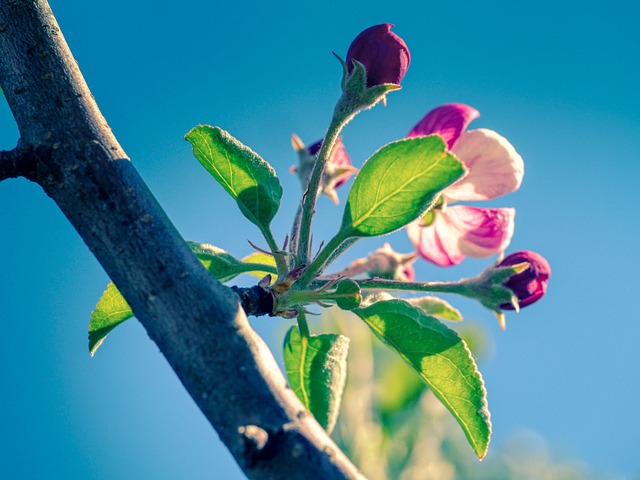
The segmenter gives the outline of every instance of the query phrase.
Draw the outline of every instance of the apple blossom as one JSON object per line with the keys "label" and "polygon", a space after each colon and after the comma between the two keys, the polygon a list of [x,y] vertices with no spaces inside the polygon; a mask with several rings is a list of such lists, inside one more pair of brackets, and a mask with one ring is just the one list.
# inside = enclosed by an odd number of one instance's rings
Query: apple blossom
{"label": "apple blossom", "polygon": [[521,157],[507,140],[495,132],[487,129],[465,130],[470,122],[479,116],[479,112],[471,107],[461,104],[447,104],[432,110],[409,132],[409,137],[437,134],[447,143],[449,149],[468,169],[467,175],[453,185],[445,189],[439,202],[426,216],[407,226],[407,232],[418,253],[424,258],[440,266],[449,266],[458,264],[467,256],[482,258],[502,252],[509,246],[514,229],[515,208],[481,208],[461,205],[449,206],[456,201],[475,201],[490,200],[519,189],[524,173],[524,165]]}

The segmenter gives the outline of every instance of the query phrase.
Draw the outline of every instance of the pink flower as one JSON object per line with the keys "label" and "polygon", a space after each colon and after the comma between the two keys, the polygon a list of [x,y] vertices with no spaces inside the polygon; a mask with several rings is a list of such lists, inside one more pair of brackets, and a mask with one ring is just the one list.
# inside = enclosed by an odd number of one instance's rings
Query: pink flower
{"label": "pink flower", "polygon": [[407,232],[418,253],[424,258],[440,266],[449,266],[458,264],[467,256],[479,258],[487,257],[504,251],[510,243],[514,229],[515,208],[481,208],[461,205],[449,206],[456,201],[475,201],[490,200],[519,189],[524,173],[524,165],[521,157],[507,140],[495,132],[487,129],[465,130],[470,122],[479,116],[479,112],[471,107],[461,104],[447,104],[432,110],[409,132],[409,137],[437,134],[443,138],[451,152],[468,167],[468,172],[466,176],[443,191],[441,199],[435,207],[422,218],[407,226]]}

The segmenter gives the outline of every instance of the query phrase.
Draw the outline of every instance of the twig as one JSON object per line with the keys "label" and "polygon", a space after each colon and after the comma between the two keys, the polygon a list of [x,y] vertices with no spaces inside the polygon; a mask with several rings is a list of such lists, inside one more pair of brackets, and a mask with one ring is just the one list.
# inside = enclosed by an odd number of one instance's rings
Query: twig
{"label": "twig", "polygon": [[7,151],[0,151],[0,181],[11,178],[26,177],[28,178],[34,176],[35,164],[32,149],[17,147]]}

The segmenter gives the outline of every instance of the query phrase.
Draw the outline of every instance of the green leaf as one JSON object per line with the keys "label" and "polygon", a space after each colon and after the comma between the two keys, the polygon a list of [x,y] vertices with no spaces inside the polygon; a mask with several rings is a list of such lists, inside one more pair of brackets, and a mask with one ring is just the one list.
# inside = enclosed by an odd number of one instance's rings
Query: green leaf
{"label": "green leaf", "polygon": [[208,244],[203,243],[187,242],[192,251],[210,273],[221,282],[225,283],[243,273],[248,273],[254,275],[261,273],[260,279],[268,273],[276,274],[275,263],[273,257],[268,255],[259,253],[250,255],[242,260],[237,259],[221,248]]}
{"label": "green leaf", "polygon": [[[251,256],[247,257],[251,262],[240,261],[219,247],[208,244],[192,242],[187,242],[191,250],[210,273],[222,283],[226,283],[242,273],[253,273],[259,271],[264,272],[263,277],[267,273],[276,274],[273,257],[263,255],[268,258]],[[93,356],[108,334],[112,330],[121,323],[134,316],[131,309],[126,301],[114,284],[110,282],[91,316],[89,327],[89,343],[90,355]]]}
{"label": "green leaf", "polygon": [[435,203],[441,191],[462,177],[467,172],[462,163],[451,154],[446,152],[446,144],[438,135],[425,137],[417,137],[400,140],[386,145],[376,152],[363,166],[355,180],[347,201],[341,228],[346,237],[366,237],[387,234],[403,227],[423,214]]}
{"label": "green leaf", "polygon": [[415,375],[415,371],[409,366],[397,355],[389,356],[389,358],[384,357],[381,369],[380,377],[377,381],[378,405],[383,422],[390,416],[394,414],[402,411],[413,405],[425,390],[426,386],[423,380],[419,376]]}
{"label": "green leaf", "polygon": [[490,439],[491,427],[484,383],[469,349],[455,332],[421,310],[402,300],[390,300],[375,303],[369,307],[353,310],[380,339],[399,354],[407,363],[415,369],[436,396],[451,412],[463,429],[471,446],[480,459],[485,456]]}
{"label": "green leaf", "polygon": [[362,295],[358,284],[354,280],[346,279],[339,282],[336,289],[335,296],[334,296],[337,306],[343,310],[352,310],[359,307],[362,301]]}
{"label": "green leaf", "polygon": [[335,334],[312,335],[308,338],[301,338],[298,328],[294,326],[289,329],[284,341],[284,360],[286,371],[291,387],[305,406],[314,416],[318,422],[327,432],[331,433],[337,420],[346,379],[347,366],[346,361],[349,343],[349,339],[343,335]]}
{"label": "green leaf", "polygon": [[206,125],[201,125],[193,128],[185,137],[192,145],[194,156],[236,201],[243,215],[263,231],[267,230],[279,207],[282,192],[282,188],[273,168],[257,154],[234,138],[227,132],[219,128]]}
{"label": "green leaf", "polygon": [[112,282],[110,282],[104,292],[91,316],[89,328],[89,345],[90,355],[93,356],[108,334],[112,330],[118,325],[130,318],[134,316],[133,311]]}
{"label": "green leaf", "polygon": [[[260,270],[246,271],[246,273],[261,279],[265,277],[268,273],[274,274],[276,265],[275,258],[271,255],[265,253],[259,252],[255,252],[243,258],[242,262],[249,264],[260,264],[273,267],[273,269],[266,270]],[[273,281],[275,282],[277,280],[277,276],[274,275]]]}
{"label": "green leaf", "polygon": [[240,274],[246,271],[242,262],[231,255],[224,250],[218,247],[209,244],[192,242],[187,242],[192,251],[209,272],[221,282],[224,283],[231,280]]}
{"label": "green leaf", "polygon": [[434,296],[426,296],[422,297],[406,299],[408,303],[421,309],[427,314],[442,320],[458,322],[463,320],[461,312],[452,306],[445,300]]}

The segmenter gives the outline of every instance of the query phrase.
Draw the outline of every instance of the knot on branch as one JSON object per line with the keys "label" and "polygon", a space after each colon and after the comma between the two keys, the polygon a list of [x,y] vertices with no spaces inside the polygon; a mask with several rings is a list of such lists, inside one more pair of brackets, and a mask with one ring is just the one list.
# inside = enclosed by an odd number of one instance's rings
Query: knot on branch
{"label": "knot on branch", "polygon": [[272,315],[274,307],[274,298],[270,289],[266,289],[256,284],[255,286],[247,288],[243,287],[233,286],[231,288],[239,297],[241,305],[247,316],[251,315],[255,316]]}
{"label": "knot on branch", "polygon": [[30,146],[26,147],[20,145],[12,150],[4,151],[0,151],[0,181],[10,178],[24,177],[28,179],[33,179],[36,168],[36,153],[34,148]]}
{"label": "knot on branch", "polygon": [[243,458],[246,467],[250,469],[259,469],[263,468],[282,450],[290,452],[290,460],[293,461],[304,457],[308,452],[305,447],[304,439],[301,439],[297,433],[292,431],[285,425],[281,428],[273,430],[267,430],[255,425],[246,425],[238,428],[238,432],[242,437],[244,445]]}
{"label": "knot on branch", "polygon": [[239,427],[238,431],[244,438],[247,443],[247,447],[257,451],[262,451],[265,447],[269,439],[269,435],[267,431],[255,425],[248,425]]}
{"label": "knot on branch", "polygon": [[247,425],[239,427],[238,431],[242,436],[244,445],[243,458],[246,467],[250,469],[259,468],[259,466],[269,462],[277,452],[283,440],[277,438],[281,436],[282,432],[272,432],[272,436],[264,429],[255,425]]}

